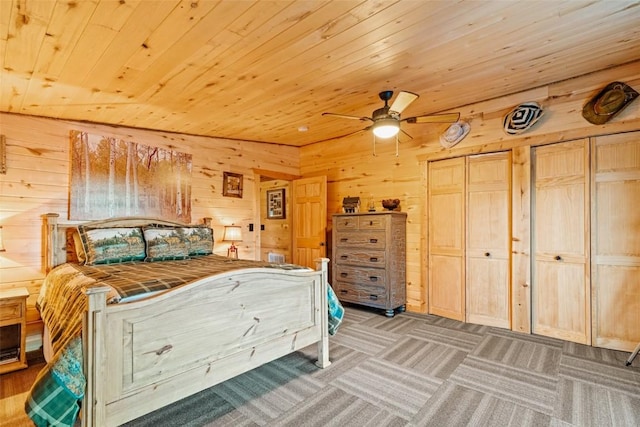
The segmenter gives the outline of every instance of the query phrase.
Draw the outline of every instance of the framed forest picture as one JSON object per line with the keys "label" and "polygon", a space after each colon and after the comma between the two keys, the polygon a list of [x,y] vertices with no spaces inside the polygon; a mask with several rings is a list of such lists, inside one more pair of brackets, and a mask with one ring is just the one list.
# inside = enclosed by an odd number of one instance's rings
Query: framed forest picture
{"label": "framed forest picture", "polygon": [[71,131],[71,174],[69,220],[95,220],[123,216],[148,216],[181,221],[187,223],[191,223],[191,193],[192,155],[150,146],[117,138],[101,136],[78,131]]}

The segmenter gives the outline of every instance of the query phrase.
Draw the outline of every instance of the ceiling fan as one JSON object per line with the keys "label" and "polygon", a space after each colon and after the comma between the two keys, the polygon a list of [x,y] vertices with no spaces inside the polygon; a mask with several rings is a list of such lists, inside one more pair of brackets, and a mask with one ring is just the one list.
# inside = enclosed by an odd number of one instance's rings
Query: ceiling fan
{"label": "ceiling fan", "polygon": [[455,123],[460,117],[460,113],[443,113],[401,118],[401,113],[413,102],[420,96],[416,94],[402,90],[397,96],[390,107],[387,102],[393,97],[393,91],[383,91],[379,93],[380,100],[384,101],[384,106],[373,111],[372,117],[363,117],[332,113],[326,112],[321,115],[327,116],[373,122],[371,125],[365,128],[351,133],[329,139],[337,139],[341,138],[372,129],[374,136],[374,156],[376,137],[384,139],[396,136],[396,157],[398,154],[398,139],[397,135],[401,131],[410,138],[413,138],[400,127],[401,122],[412,123]]}

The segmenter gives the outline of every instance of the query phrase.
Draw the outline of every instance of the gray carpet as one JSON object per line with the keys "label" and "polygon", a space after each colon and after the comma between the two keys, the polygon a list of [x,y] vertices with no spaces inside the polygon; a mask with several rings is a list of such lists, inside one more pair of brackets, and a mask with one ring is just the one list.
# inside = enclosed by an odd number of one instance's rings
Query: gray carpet
{"label": "gray carpet", "polygon": [[315,367],[316,345],[309,347],[131,422],[127,426],[461,426],[640,426],[640,355],[629,368],[624,365],[629,353],[600,349],[539,336],[521,334],[495,328],[463,323],[434,316],[403,313],[390,319],[374,311],[347,305],[345,320],[337,335],[330,339],[331,366],[323,370]]}

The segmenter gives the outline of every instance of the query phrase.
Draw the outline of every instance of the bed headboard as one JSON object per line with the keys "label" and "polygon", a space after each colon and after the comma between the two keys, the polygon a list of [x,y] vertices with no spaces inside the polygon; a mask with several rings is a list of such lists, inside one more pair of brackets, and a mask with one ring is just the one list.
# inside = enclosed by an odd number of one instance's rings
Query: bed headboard
{"label": "bed headboard", "polygon": [[[134,227],[155,224],[183,227],[190,225],[180,222],[149,217],[118,217],[109,219],[92,221],[79,221],[59,222],[60,215],[56,213],[48,213],[43,215],[44,221],[45,267],[45,271],[49,272],[53,267],[70,261],[74,261],[75,251],[72,233],[80,224],[92,227]],[[205,218],[205,225],[210,218]]]}

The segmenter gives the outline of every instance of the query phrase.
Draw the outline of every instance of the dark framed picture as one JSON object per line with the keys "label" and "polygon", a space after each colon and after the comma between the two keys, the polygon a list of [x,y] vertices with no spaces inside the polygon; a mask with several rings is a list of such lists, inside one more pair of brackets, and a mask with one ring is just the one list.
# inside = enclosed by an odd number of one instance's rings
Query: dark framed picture
{"label": "dark framed picture", "polygon": [[223,172],[223,196],[232,197],[242,198],[243,190],[243,175],[229,172]]}
{"label": "dark framed picture", "polygon": [[285,200],[285,189],[267,190],[266,194],[267,200],[267,219],[286,219]]}

